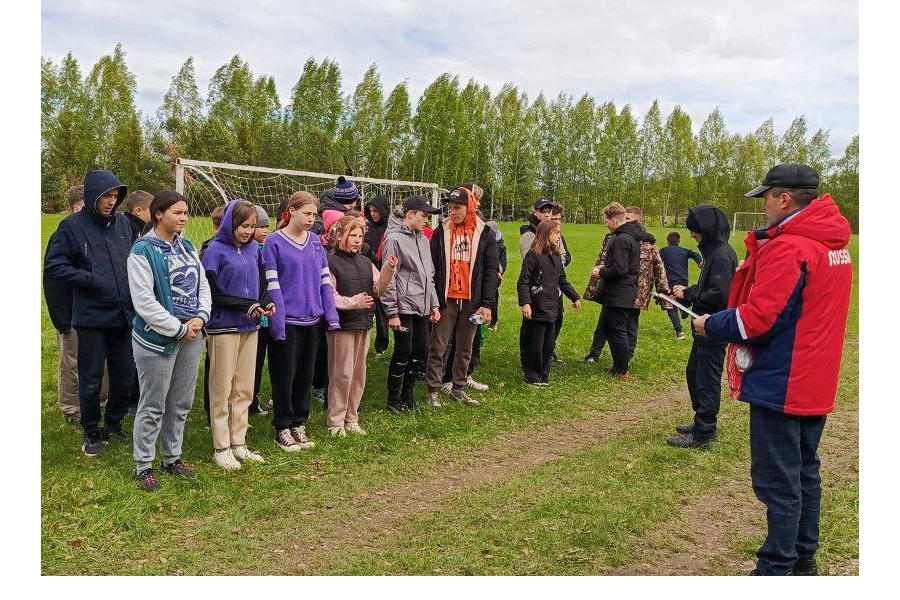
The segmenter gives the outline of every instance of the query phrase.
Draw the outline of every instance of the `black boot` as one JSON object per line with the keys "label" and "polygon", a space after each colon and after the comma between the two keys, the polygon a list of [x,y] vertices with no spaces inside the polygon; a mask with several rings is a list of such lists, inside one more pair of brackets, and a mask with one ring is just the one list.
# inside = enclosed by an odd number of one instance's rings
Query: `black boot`
{"label": "black boot", "polygon": [[415,410],[416,406],[414,395],[414,391],[416,379],[412,373],[408,373],[404,379],[400,394],[400,403],[408,410]]}
{"label": "black boot", "polygon": [[387,383],[387,409],[396,413],[405,412],[406,408],[401,399],[401,391],[404,381],[407,363],[398,363],[389,365]]}
{"label": "black boot", "polygon": [[818,575],[816,563],[814,558],[799,558],[796,562],[792,570],[792,575],[797,576],[816,576]]}

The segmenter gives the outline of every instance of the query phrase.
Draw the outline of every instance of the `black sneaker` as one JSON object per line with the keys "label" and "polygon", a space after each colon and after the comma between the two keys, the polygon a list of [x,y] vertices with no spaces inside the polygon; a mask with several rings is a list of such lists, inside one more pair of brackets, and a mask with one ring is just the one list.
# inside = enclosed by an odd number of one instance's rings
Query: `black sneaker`
{"label": "black sneaker", "polygon": [[598,357],[589,354],[582,358],[583,363],[592,364],[597,363]]}
{"label": "black sneaker", "polygon": [[250,416],[264,416],[268,414],[267,410],[263,409],[261,405],[256,406],[247,411]]}
{"label": "black sneaker", "polygon": [[683,448],[693,448],[706,450],[710,448],[710,440],[700,441],[695,439],[692,434],[680,434],[678,435],[667,438],[667,444],[674,447]]}
{"label": "black sneaker", "polygon": [[135,476],[135,482],[140,489],[147,492],[154,492],[158,487],[158,483],[151,467],[143,470]]}
{"label": "black sneaker", "polygon": [[105,447],[98,433],[97,435],[89,435],[85,436],[82,448],[83,453],[87,456],[92,457],[98,456],[104,451]]}
{"label": "black sneaker", "polygon": [[102,433],[102,440],[108,442],[116,442],[131,443],[132,439],[131,435],[123,430],[119,424],[115,426],[108,426],[103,428]]}
{"label": "black sneaker", "polygon": [[185,463],[181,459],[177,459],[169,464],[163,463],[163,469],[166,473],[174,476],[178,476],[186,478],[195,478],[196,476],[195,472]]}
{"label": "black sneaker", "polygon": [[405,404],[400,403],[396,404],[389,403],[386,408],[391,412],[395,414],[402,414],[409,411],[409,407]]}
{"label": "black sneaker", "polygon": [[795,576],[816,576],[818,575],[816,563],[814,558],[801,558],[796,561],[791,574]]}
{"label": "black sneaker", "polygon": [[681,425],[676,425],[675,428],[676,432],[680,434],[693,434],[693,424],[683,424]]}

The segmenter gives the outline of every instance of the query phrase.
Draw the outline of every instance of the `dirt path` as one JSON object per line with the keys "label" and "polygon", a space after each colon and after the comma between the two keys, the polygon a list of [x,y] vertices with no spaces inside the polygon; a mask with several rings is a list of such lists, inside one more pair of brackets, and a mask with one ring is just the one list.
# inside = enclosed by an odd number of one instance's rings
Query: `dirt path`
{"label": "dirt path", "polygon": [[[749,572],[755,566],[752,558],[744,560],[736,556],[728,541],[736,536],[743,538],[763,536],[765,531],[765,509],[752,492],[748,470],[743,470],[739,476],[727,479],[723,485],[697,497],[683,507],[678,514],[645,537],[643,545],[635,550],[641,561],[601,570],[599,575],[695,575]],[[829,417],[820,448],[824,493],[828,493],[828,486],[842,485],[858,479],[858,410],[839,410]],[[844,564],[828,564],[828,572],[832,575],[853,575],[859,572],[858,560],[851,560]]]}
{"label": "dirt path", "polygon": [[[265,566],[265,571],[285,574],[304,573],[327,573],[327,567],[334,554],[347,546],[374,550],[380,540],[389,536],[405,522],[431,507],[445,503],[455,496],[518,476],[540,465],[596,447],[647,418],[648,414],[680,404],[690,403],[685,390],[661,393],[649,399],[631,401],[614,409],[614,418],[610,418],[611,412],[594,410],[584,413],[579,418],[556,423],[536,429],[500,436],[488,446],[442,462],[440,468],[420,478],[364,494],[346,504],[353,507],[352,519],[345,511],[334,510],[301,540],[287,542],[285,551],[276,553]],[[296,556],[305,557],[303,562],[297,562]]]}

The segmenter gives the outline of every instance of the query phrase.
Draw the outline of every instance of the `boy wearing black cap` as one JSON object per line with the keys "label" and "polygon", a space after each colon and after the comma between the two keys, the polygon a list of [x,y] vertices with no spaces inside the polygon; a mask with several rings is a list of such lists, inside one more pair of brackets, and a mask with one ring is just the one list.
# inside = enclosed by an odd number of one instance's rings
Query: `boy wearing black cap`
{"label": "boy wearing black cap", "polygon": [[495,235],[477,215],[478,202],[475,193],[461,185],[451,192],[447,199],[449,206],[449,217],[442,221],[433,232],[430,246],[435,272],[434,280],[442,314],[441,318],[432,329],[426,377],[429,389],[428,404],[439,407],[438,394],[442,387],[442,362],[452,331],[456,336],[456,349],[453,368],[453,381],[450,397],[470,406],[478,406],[478,402],[465,393],[474,338],[478,324],[489,323],[492,315],[489,307],[497,296],[499,262]]}
{"label": "boy wearing black cap", "polygon": [[519,251],[522,258],[527,254],[535,237],[537,227],[540,222],[551,219],[554,202],[546,198],[540,198],[535,202],[533,213],[527,217],[527,222],[520,227]]}
{"label": "boy wearing black cap", "polygon": [[394,332],[394,348],[388,368],[387,391],[387,409],[399,415],[415,408],[414,389],[416,368],[426,360],[428,349],[429,321],[435,324],[441,317],[438,298],[434,282],[434,270],[428,241],[422,231],[431,215],[439,214],[440,210],[431,206],[423,196],[413,196],[405,200],[399,214],[393,212],[388,220],[383,256],[397,256],[398,264],[396,274],[381,298],[390,329]]}

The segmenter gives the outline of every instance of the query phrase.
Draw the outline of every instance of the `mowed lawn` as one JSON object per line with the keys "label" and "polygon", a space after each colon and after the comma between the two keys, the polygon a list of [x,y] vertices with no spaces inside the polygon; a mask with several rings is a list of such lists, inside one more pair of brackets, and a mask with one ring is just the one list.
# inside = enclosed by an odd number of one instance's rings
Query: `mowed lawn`
{"label": "mowed lawn", "polygon": [[[675,572],[742,574],[751,568],[764,533],[764,507],[753,499],[749,479],[747,405],[723,398],[719,437],[711,452],[675,450],[664,444],[675,424],[691,420],[683,374],[691,343],[676,341],[666,314],[654,305],[642,315],[632,383],[625,384],[601,375],[612,364],[607,350],[595,366],[579,362],[589,345],[600,307],[589,301],[579,314],[567,303],[565,324],[557,349],[563,362],[553,369],[548,390],[523,386],[518,356],[519,313],[514,289],[521,262],[517,252],[518,223],[500,224],[508,247],[509,271],[502,285],[499,332],[488,332],[476,379],[491,385],[478,409],[447,402],[441,410],[424,407],[399,417],[384,410],[386,359],[369,355],[367,386],[359,417],[369,436],[328,439],[324,415],[316,402],[307,428],[317,447],[304,453],[284,454],[273,445],[270,416],[252,417],[248,443],[268,460],[228,474],[211,464],[212,447],[199,385],[184,440],[184,459],[198,471],[196,480],[177,480],[160,473],[160,490],[150,495],[134,487],[130,446],[111,444],[99,459],[82,455],[80,427],[66,424],[56,407],[56,334],[42,304],[41,401],[41,541],[43,574],[537,574],[662,573],[666,556],[691,556]],[[820,573],[858,574],[858,285],[855,281],[837,409],[825,430],[823,441],[823,501]],[[566,225],[563,230],[575,260],[566,272],[580,294],[605,232],[600,225]],[[41,255],[60,218],[42,217]],[[668,230],[650,228],[662,246]],[[731,237],[743,257],[743,233]],[[262,398],[269,399],[268,375],[264,377]],[[737,507],[733,512],[714,511],[724,503]],[[858,239],[854,238],[850,251],[856,262]],[[683,229],[684,244],[695,247]],[[425,389],[416,390],[421,407]]]}

